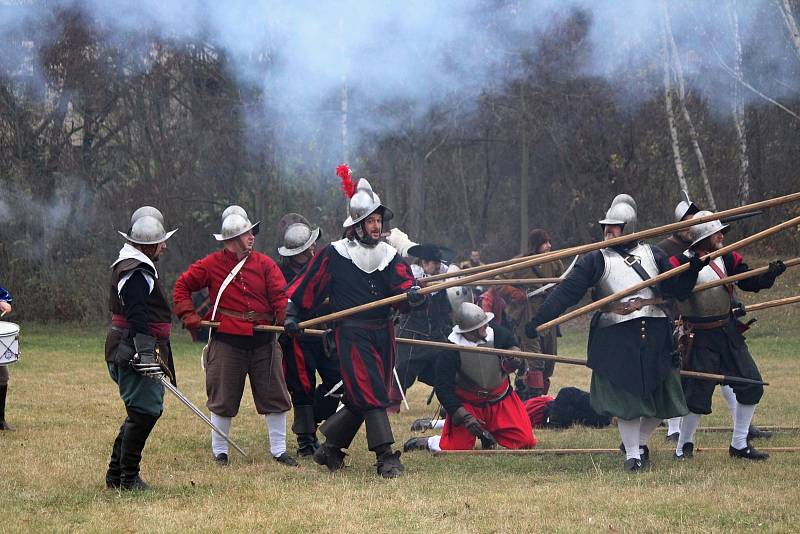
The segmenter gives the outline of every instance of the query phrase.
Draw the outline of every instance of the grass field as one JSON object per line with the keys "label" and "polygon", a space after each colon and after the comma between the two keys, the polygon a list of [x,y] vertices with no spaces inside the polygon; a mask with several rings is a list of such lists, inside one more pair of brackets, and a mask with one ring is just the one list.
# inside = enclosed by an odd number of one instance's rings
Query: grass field
{"label": "grass field", "polygon": [[[0,507],[2,531],[112,531],[413,532],[653,531],[714,532],[746,530],[797,531],[800,514],[800,453],[776,453],[765,463],[734,462],[724,453],[698,453],[693,462],[677,463],[659,428],[652,444],[654,469],[634,476],[621,472],[622,455],[547,457],[433,457],[425,453],[405,453],[406,476],[390,481],[377,479],[362,431],[351,448],[350,467],[334,475],[306,460],[298,470],[280,466],[269,458],[263,418],[257,416],[248,390],[231,434],[254,458],[251,464],[234,455],[227,469],[212,464],[206,427],[167,393],[166,408],[146,447],[141,474],[156,490],[141,494],[123,494],[103,488],[108,453],[124,412],[102,360],[104,331],[98,327],[23,325],[22,340],[23,359],[12,366],[7,418],[18,430],[1,434]],[[759,312],[759,322],[749,336],[750,347],[770,385],[756,413],[757,424],[800,426],[798,307]],[[200,346],[191,344],[179,329],[174,344],[179,388],[200,407],[204,407],[204,383],[198,360]],[[620,442],[616,429],[592,430],[577,428],[564,431],[537,430],[540,448],[615,447]],[[410,390],[411,409],[391,418],[399,445],[410,436],[409,423],[434,411],[425,405],[428,387],[416,386]],[[559,364],[556,369],[554,388],[573,385],[588,389],[589,374],[585,368]],[[563,355],[584,356],[585,328],[580,324],[567,328],[559,350]],[[778,289],[749,298],[750,303],[800,293],[799,277],[782,279]],[[727,425],[731,421],[723,400],[716,394],[714,412],[701,425]],[[698,433],[697,446],[728,447],[729,433]],[[800,434],[785,432],[759,446],[800,446]]]}

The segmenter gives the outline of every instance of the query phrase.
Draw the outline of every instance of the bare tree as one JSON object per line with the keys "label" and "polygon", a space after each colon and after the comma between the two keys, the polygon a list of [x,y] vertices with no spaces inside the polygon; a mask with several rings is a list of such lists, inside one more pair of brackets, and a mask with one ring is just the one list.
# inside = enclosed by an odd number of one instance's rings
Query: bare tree
{"label": "bare tree", "polygon": [[686,98],[685,80],[679,52],[673,34],[668,10],[666,0],[662,0],[661,4],[666,38],[668,39],[671,52],[672,63],[674,68],[678,85],[678,96],[682,117],[686,123],[693,150],[697,160],[700,173],[700,177],[706,196],[709,209],[716,211],[716,204],[708,177],[706,163],[699,142],[699,137],[688,109],[686,102]]}
{"label": "bare tree", "polygon": [[786,25],[789,36],[794,46],[795,52],[800,60],[800,29],[798,26],[791,4],[790,0],[775,0],[775,3],[783,18]]}
{"label": "bare tree", "polygon": [[666,3],[662,0],[662,50],[664,58],[663,63],[663,82],[666,112],[667,119],[675,168],[680,188],[686,191],[690,190],[685,175],[682,157],[680,151],[680,147],[678,131],[673,108],[673,99],[671,57],[671,51],[667,44],[667,22]]}
{"label": "bare tree", "polygon": [[[740,205],[746,204],[750,196],[749,159],[747,153],[747,145],[744,104],[744,98],[740,84],[733,82],[733,118],[738,142],[739,170],[737,184],[737,200]],[[736,5],[736,0],[728,0],[727,9],[732,29],[735,56],[734,71],[737,79],[742,79],[742,49]]]}

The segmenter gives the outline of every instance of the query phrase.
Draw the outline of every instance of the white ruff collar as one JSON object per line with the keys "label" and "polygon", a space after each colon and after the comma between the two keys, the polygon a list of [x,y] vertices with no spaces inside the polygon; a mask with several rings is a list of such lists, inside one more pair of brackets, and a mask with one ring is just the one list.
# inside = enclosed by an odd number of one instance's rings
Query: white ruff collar
{"label": "white ruff collar", "polygon": [[487,332],[485,341],[478,342],[474,342],[467,339],[460,333],[453,331],[452,330],[447,339],[451,342],[457,345],[466,346],[471,346],[476,347],[481,345],[488,344],[493,345],[494,337],[494,332],[492,328],[487,326]]}
{"label": "white ruff collar", "polygon": [[370,274],[375,271],[381,271],[387,267],[397,253],[397,250],[388,244],[382,241],[378,242],[376,246],[372,247],[367,247],[357,240],[353,240],[345,238],[331,243],[335,250],[343,257],[352,261],[359,269],[368,274]]}
{"label": "white ruff collar", "polygon": [[145,254],[128,243],[125,243],[119,252],[119,256],[115,262],[111,266],[112,268],[121,261],[128,259],[135,259],[140,261],[151,267],[153,270],[155,278],[158,278],[157,270],[152,260],[145,255]]}

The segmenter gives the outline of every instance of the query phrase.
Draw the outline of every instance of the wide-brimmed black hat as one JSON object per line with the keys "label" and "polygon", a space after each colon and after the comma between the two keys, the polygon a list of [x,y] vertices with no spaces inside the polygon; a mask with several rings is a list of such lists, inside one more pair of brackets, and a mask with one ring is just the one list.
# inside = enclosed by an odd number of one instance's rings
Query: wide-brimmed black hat
{"label": "wide-brimmed black hat", "polygon": [[454,255],[454,251],[446,247],[433,244],[418,244],[408,248],[408,254],[424,260],[433,261],[451,261]]}

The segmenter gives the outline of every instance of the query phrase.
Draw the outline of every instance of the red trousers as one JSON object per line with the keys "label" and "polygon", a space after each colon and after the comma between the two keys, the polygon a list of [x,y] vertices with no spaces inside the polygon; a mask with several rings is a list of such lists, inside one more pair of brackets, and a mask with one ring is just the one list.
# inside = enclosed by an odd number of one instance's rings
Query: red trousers
{"label": "red trousers", "polygon": [[[482,422],[483,427],[494,436],[498,444],[508,449],[523,449],[534,448],[537,442],[526,410],[517,394],[513,392],[497,403],[480,407],[469,402],[481,402],[474,398],[468,398],[457,389],[458,396],[462,399],[464,408]],[[454,425],[449,414],[446,419],[439,445],[442,450],[471,450],[474,446],[476,439],[465,427]],[[507,382],[504,387],[508,387]]]}

